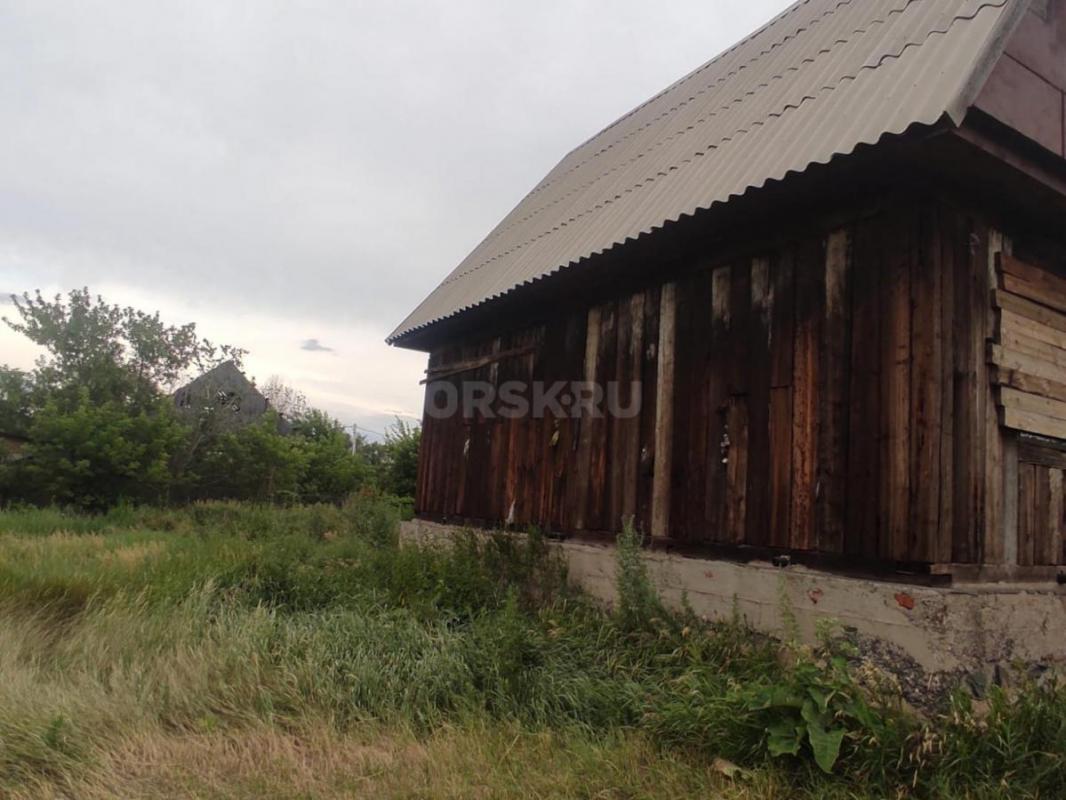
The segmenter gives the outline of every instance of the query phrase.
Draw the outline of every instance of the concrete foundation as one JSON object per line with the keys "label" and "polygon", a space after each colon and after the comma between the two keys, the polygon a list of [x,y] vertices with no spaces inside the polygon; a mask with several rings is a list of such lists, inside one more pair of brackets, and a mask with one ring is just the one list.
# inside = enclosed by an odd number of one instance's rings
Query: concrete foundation
{"label": "concrete foundation", "polygon": [[[908,694],[921,695],[964,679],[979,683],[997,678],[1019,664],[1038,670],[1066,667],[1066,588],[1053,584],[981,584],[926,587],[828,574],[798,566],[779,568],[767,563],[742,564],[647,551],[645,558],[650,574],[665,602],[676,607],[685,599],[691,608],[709,621],[725,621],[738,616],[757,631],[776,636],[787,635],[791,616],[801,638],[812,643],[820,621],[836,622],[852,635],[866,654],[900,678]],[[567,561],[571,580],[592,596],[610,604],[616,600],[614,547],[573,541],[552,543]],[[403,536],[410,539],[445,541],[458,529],[417,520],[404,524]]]}

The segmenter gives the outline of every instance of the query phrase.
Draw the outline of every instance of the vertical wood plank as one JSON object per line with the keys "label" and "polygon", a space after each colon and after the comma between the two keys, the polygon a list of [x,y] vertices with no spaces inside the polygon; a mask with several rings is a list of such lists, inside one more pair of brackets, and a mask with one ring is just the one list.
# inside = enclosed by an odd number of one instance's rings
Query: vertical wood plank
{"label": "vertical wood plank", "polygon": [[[486,504],[488,517],[492,522],[501,523],[506,519],[508,512],[508,478],[511,441],[511,421],[505,418],[498,417],[492,421],[490,434],[491,438],[490,451],[491,467],[488,481],[492,489],[492,493]],[[495,365],[494,374],[497,385],[502,385],[511,379],[512,364],[507,360]],[[510,347],[511,343],[509,337],[499,341],[499,351]]]}
{"label": "vertical wood plank", "polygon": [[[615,413],[614,400],[608,397],[606,403],[608,416],[607,423],[609,430],[609,454],[607,464],[608,487],[607,508],[605,515],[605,530],[615,532],[620,531],[623,514],[624,486],[627,467],[628,437],[627,421]],[[619,299],[617,307],[615,360],[609,382],[604,388],[621,401],[631,378],[630,365],[632,357],[633,331],[631,298],[627,297]]]}
{"label": "vertical wood plank", "polygon": [[751,266],[751,303],[750,350],[751,374],[749,411],[746,527],[745,542],[755,546],[769,545],[771,511],[770,397],[771,377],[770,351],[771,345],[771,321],[773,294],[771,283],[771,264],[769,258],[761,257],[754,260]]}
{"label": "vertical wood plank", "polygon": [[911,347],[911,272],[915,234],[912,216],[904,213],[889,219],[889,242],[893,243],[886,253],[886,323],[883,330],[882,378],[883,382],[881,479],[880,497],[884,520],[881,528],[884,534],[880,543],[881,557],[892,560],[907,560],[909,533],[911,412],[910,393]]}
{"label": "vertical wood plank", "polygon": [[[556,530],[554,512],[559,481],[558,443],[561,438],[560,422],[555,415],[549,413],[541,420],[541,439],[539,446],[541,465],[541,476],[538,509],[539,524],[546,533]],[[565,363],[564,351],[569,323],[568,317],[564,317],[555,324],[543,326],[544,356],[535,377],[547,386],[558,380]],[[528,396],[532,404],[532,391]]]}
{"label": "vertical wood plank", "polygon": [[641,366],[642,400],[640,423],[640,448],[637,491],[637,528],[643,532],[650,532],[652,525],[652,507],[655,467],[656,427],[658,403],[658,351],[660,327],[660,309],[661,287],[652,287],[644,292],[644,341]]}
{"label": "vertical wood plank", "polygon": [[[984,524],[984,496],[985,488],[983,466],[986,450],[985,426],[987,403],[987,372],[985,363],[986,313],[990,289],[984,258],[986,239],[983,227],[955,210],[952,216],[953,238],[955,257],[955,324],[953,332],[953,348],[956,354],[953,463],[955,473],[953,505],[954,526],[952,560],[958,563],[976,563],[982,559],[980,533]],[[985,552],[982,560],[991,564],[1002,564],[1002,554]]]}
{"label": "vertical wood plank", "polygon": [[[467,441],[465,458],[467,462],[467,478],[460,514],[463,518],[485,520],[491,519],[488,512],[488,507],[491,502],[491,486],[490,481],[491,471],[488,464],[491,420],[482,410],[477,410],[467,422]],[[482,383],[488,383],[494,373],[495,364],[482,367],[469,373],[469,379]],[[495,351],[494,340],[487,340],[480,343],[476,351],[479,356],[490,355]]]}
{"label": "vertical wood plank", "polygon": [[726,429],[729,443],[726,452],[726,540],[733,543],[745,543],[750,433],[749,427],[750,417],[749,407],[753,365],[754,341],[754,314],[752,302],[752,262],[743,262],[733,266],[730,284],[730,329],[727,345],[727,357],[729,380],[726,408]]}
{"label": "vertical wood plank", "polygon": [[912,276],[912,304],[914,320],[912,328],[911,411],[912,428],[910,480],[911,488],[910,506],[911,516],[906,552],[908,561],[933,561],[940,525],[941,501],[940,483],[942,476],[941,450],[942,444],[941,428],[942,414],[941,379],[943,374],[942,357],[942,331],[940,239],[935,209],[930,208],[920,211],[918,261]]}
{"label": "vertical wood plank", "polygon": [[770,463],[770,520],[769,541],[772,546],[784,548],[789,546],[791,529],[792,451],[792,391],[794,360],[793,338],[795,319],[795,294],[794,251],[790,248],[782,252],[773,263],[770,346],[770,408],[769,431]]}
{"label": "vertical wood plank", "polygon": [[1038,467],[1032,464],[1019,464],[1019,495],[1018,556],[1017,563],[1022,566],[1032,566],[1034,562],[1034,548],[1036,536],[1036,530],[1040,517],[1037,505],[1037,479]]}
{"label": "vertical wood plank", "polygon": [[[986,563],[1018,564],[1019,555],[1016,551],[1018,522],[1018,510],[1013,498],[1018,498],[1016,436],[1000,426],[994,393],[994,387],[988,376],[986,367],[984,381],[984,411],[986,450],[984,462],[984,546]],[[991,229],[988,233],[988,240],[985,264],[985,280],[988,290],[985,294],[983,307],[984,331],[984,343],[994,338],[996,334],[995,316],[991,302],[991,289],[997,286],[996,267],[998,254],[1011,252],[1009,242],[999,230]]]}
{"label": "vertical wood plank", "polygon": [[860,222],[855,229],[853,279],[853,324],[850,375],[850,390],[847,527],[845,549],[848,554],[873,559],[878,555],[881,519],[879,511],[880,475],[880,426],[882,399],[881,389],[883,294],[882,268],[883,250],[882,224],[877,219]]}
{"label": "vertical wood plank", "polygon": [[[531,403],[529,415],[533,423],[533,439],[532,468],[534,477],[533,494],[531,499],[533,524],[542,531],[551,531],[551,496],[554,489],[554,453],[551,447],[551,438],[555,422],[549,415],[533,415],[532,404],[532,384],[523,394]],[[560,342],[566,331],[566,325],[561,321],[551,325],[538,325],[536,331],[538,349],[533,364],[533,383],[547,384],[558,367]]]}
{"label": "vertical wood plank", "polygon": [[705,521],[711,540],[721,542],[731,540],[727,526],[728,488],[728,409],[730,370],[731,312],[733,295],[732,266],[721,266],[713,270],[711,277],[711,324],[709,340],[710,347],[705,380],[706,453]]}
{"label": "vertical wood plank", "polygon": [[825,262],[824,242],[819,241],[802,243],[796,267],[796,307],[793,376],[792,488],[790,547],[800,550],[811,550],[817,546],[816,505],[818,490],[818,433],[821,375],[820,357],[822,336],[824,330]]}
{"label": "vertical wood plank", "polygon": [[730,398],[728,417],[728,429],[730,440],[729,455],[727,467],[726,526],[728,538],[735,543],[743,543],[747,516],[747,493],[749,428],[748,409],[745,396],[734,396]]}
{"label": "vertical wood plank", "polygon": [[[588,426],[591,433],[591,461],[589,493],[589,503],[586,518],[586,527],[591,530],[606,531],[612,528],[613,524],[608,518],[610,480],[608,464],[609,455],[612,451],[611,435],[613,431],[606,414],[606,398],[598,404]],[[596,392],[604,392],[608,382],[613,380],[616,363],[617,337],[617,302],[611,302],[602,306],[601,313],[598,349],[593,380]]]}
{"label": "vertical wood plank", "polygon": [[954,534],[955,462],[955,399],[956,351],[952,345],[956,325],[955,310],[955,286],[957,249],[954,241],[955,231],[950,212],[942,206],[937,209],[937,225],[940,248],[939,274],[940,278],[941,336],[940,356],[941,416],[940,426],[941,436],[939,523],[935,541],[931,549],[931,560],[946,564],[951,561]]}
{"label": "vertical wood plank", "polygon": [[1035,529],[1033,564],[1040,566],[1056,566],[1057,539],[1059,531],[1057,522],[1062,513],[1062,492],[1061,471],[1045,466],[1038,469],[1036,514],[1037,518]]}
{"label": "vertical wood plank", "polygon": [[1066,486],[1064,479],[1065,472],[1060,469],[1051,469],[1049,476],[1049,516],[1047,524],[1049,532],[1047,549],[1045,553],[1045,564],[1055,566],[1066,564],[1064,529],[1066,522],[1066,500],[1063,493]]}
{"label": "vertical wood plank", "polygon": [[[519,503],[518,508],[517,523],[523,530],[536,523],[536,501],[540,471],[538,467],[539,420],[528,414],[519,419],[522,449],[523,453],[520,468]],[[525,332],[525,344],[533,349],[529,354],[520,358],[522,381],[529,386],[535,378],[542,356],[543,343],[540,337],[541,329],[536,328]]]}
{"label": "vertical wood plank", "polygon": [[995,403],[990,401],[989,407],[993,416],[1000,449],[1001,468],[993,478],[998,489],[1000,500],[1000,518],[999,533],[993,537],[1003,541],[1003,562],[1009,564],[1017,564],[1018,496],[1018,439],[1016,433],[1008,430],[999,425],[999,410]]}
{"label": "vertical wood plank", "polygon": [[652,501],[652,521],[651,532],[654,537],[665,538],[669,533],[673,451],[674,368],[676,325],[676,284],[669,283],[663,286],[660,300],[656,413],[655,436],[655,459]]}
{"label": "vertical wood plank", "polygon": [[[527,451],[524,420],[511,418],[506,421],[508,440],[507,451],[508,455],[506,472],[507,488],[503,495],[502,519],[508,525],[518,524],[520,520],[521,506],[521,496],[523,489],[523,466]],[[524,380],[523,357],[508,358],[505,365],[501,365],[501,377],[506,376],[507,380]],[[523,348],[526,342],[521,332],[512,337],[511,349]]]}
{"label": "vertical wood plank", "polygon": [[[563,408],[557,422],[559,435],[553,448],[553,458],[556,465],[553,495],[552,527],[559,532],[571,532],[575,530],[575,512],[578,495],[577,454],[579,447],[579,430],[568,409]],[[566,322],[565,345],[559,361],[560,370],[553,376],[553,380],[572,382],[583,378],[584,370],[585,338],[587,334],[587,313],[571,313]]]}
{"label": "vertical wood plank", "polygon": [[[594,431],[591,418],[585,412],[575,421],[579,429],[575,488],[575,530],[586,530],[590,501],[590,484],[594,443],[593,439]],[[601,310],[598,306],[588,310],[583,373],[582,380],[587,384],[595,383],[597,372],[597,362],[600,345]]]}
{"label": "vertical wood plank", "polygon": [[674,464],[671,509],[671,536],[680,540],[698,541],[706,538],[705,510],[706,496],[708,408],[707,391],[707,374],[710,355],[711,317],[708,313],[712,300],[710,273],[701,269],[679,281],[677,287],[674,431]]}
{"label": "vertical wood plank", "polygon": [[[462,519],[464,515],[465,494],[469,465],[469,421],[462,411],[451,420],[452,433],[450,453],[458,457],[454,468],[449,475],[449,486],[448,495],[450,499],[449,516]],[[468,360],[478,356],[477,346],[467,344],[462,347],[459,353],[460,360]],[[454,377],[460,399],[462,398],[469,375],[465,373]]]}
{"label": "vertical wood plank", "polygon": [[[621,519],[635,518],[638,507],[638,483],[640,463],[640,414],[633,417],[616,421],[616,459],[620,462],[614,469],[615,480],[612,492],[612,523],[615,530],[621,530]],[[624,323],[620,320],[619,329],[618,360],[619,402],[626,408],[641,401],[639,396],[644,344],[644,322],[645,292],[637,292],[625,301]]]}
{"label": "vertical wood plank", "polygon": [[829,235],[826,247],[825,274],[825,321],[824,325],[820,396],[820,431],[818,439],[818,483],[816,516],[817,546],[821,552],[844,553],[847,494],[848,435],[850,386],[848,373],[849,367],[851,328],[850,277],[851,267],[851,232],[840,228]]}

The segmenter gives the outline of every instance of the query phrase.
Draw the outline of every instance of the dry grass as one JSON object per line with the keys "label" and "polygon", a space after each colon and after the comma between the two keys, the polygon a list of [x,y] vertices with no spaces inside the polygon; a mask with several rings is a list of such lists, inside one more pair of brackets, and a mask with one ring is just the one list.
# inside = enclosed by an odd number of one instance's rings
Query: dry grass
{"label": "dry grass", "polygon": [[125,740],[108,752],[100,754],[96,765],[71,782],[38,780],[11,794],[11,800],[138,798],[198,798],[254,800],[261,798],[464,798],[570,798],[679,800],[698,796],[738,800],[786,798],[790,795],[782,785],[766,778],[730,780],[714,772],[665,757],[635,735],[593,744],[579,736],[551,733],[530,733],[505,725],[461,729],[446,727],[423,739],[401,729],[370,726],[340,737],[327,721],[287,732],[268,725],[237,731],[197,734],[154,733]]}

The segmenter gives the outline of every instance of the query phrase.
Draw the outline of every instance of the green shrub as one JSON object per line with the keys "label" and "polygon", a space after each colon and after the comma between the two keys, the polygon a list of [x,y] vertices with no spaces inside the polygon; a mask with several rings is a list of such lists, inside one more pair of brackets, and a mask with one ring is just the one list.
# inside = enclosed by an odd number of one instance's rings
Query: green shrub
{"label": "green shrub", "polygon": [[349,497],[344,507],[348,522],[348,528],[353,534],[363,537],[376,546],[392,548],[397,547],[399,540],[399,523],[403,517],[402,509],[394,500],[368,490]]}
{"label": "green shrub", "polygon": [[63,504],[89,510],[102,510],[122,501],[159,502],[165,499],[170,483],[169,463],[185,434],[170,405],[162,400],[138,410],[118,402],[97,402],[90,399],[88,390],[82,389],[69,404],[51,399],[34,413],[29,433],[31,440],[24,449],[24,458],[10,465],[7,483],[15,498],[42,505]]}
{"label": "green shrub", "polygon": [[643,633],[654,632],[669,618],[651,581],[643,555],[644,536],[635,529],[632,518],[624,522],[623,531],[616,539],[616,587],[618,600],[615,611],[616,623],[624,630],[631,633]]}

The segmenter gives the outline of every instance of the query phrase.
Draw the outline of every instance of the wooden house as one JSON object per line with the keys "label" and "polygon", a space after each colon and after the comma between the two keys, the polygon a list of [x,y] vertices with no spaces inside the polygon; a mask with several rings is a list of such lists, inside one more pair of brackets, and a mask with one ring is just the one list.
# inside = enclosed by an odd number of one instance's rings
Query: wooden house
{"label": "wooden house", "polygon": [[868,570],[931,579],[1055,578],[1066,556],[1066,0],[806,0],[615,122],[568,154],[392,334],[390,343],[428,352],[427,410],[450,388],[577,383],[618,386],[633,414],[498,414],[499,396],[469,413],[425,415],[417,499],[419,517],[467,524],[533,526],[571,537],[614,536],[629,516],[658,544],[735,559],[780,558],[836,570]]}

